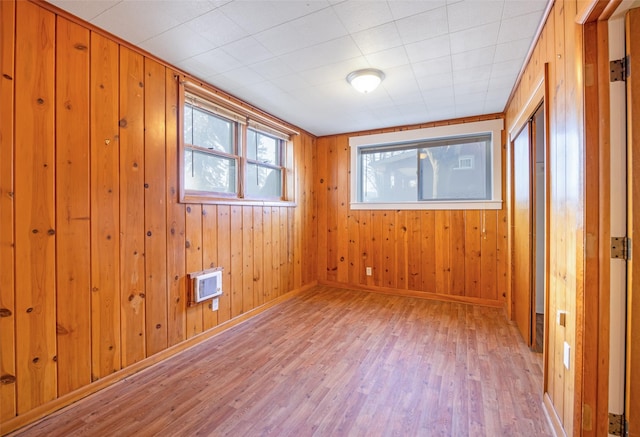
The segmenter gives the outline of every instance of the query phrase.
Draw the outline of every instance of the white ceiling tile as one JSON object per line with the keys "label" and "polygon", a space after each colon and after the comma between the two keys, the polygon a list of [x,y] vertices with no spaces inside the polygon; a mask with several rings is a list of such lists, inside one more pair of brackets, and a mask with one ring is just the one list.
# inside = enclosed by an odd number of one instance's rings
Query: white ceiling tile
{"label": "white ceiling tile", "polygon": [[253,64],[252,67],[258,71],[260,71],[261,75],[267,79],[271,79],[288,75],[289,75],[295,72],[287,65],[286,65],[282,59],[276,57],[269,59]]}
{"label": "white ceiling tile", "polygon": [[362,54],[349,36],[340,38],[336,39],[316,45],[307,49],[304,49],[281,56],[281,59],[295,71],[304,71],[339,62],[348,59],[358,57]]}
{"label": "white ceiling tile", "polygon": [[273,54],[261,44],[252,36],[249,36],[242,39],[226,44],[223,48],[225,51],[234,57],[248,64],[252,64],[264,61],[268,59],[273,58]]}
{"label": "white ceiling tile", "polygon": [[282,76],[270,79],[270,82],[281,89],[290,92],[295,91],[306,88],[310,86],[309,82],[305,79],[303,75],[299,74],[289,74],[291,75]]}
{"label": "white ceiling tile", "polygon": [[176,63],[181,60],[189,58],[215,48],[212,43],[185,25],[181,25],[149,39],[141,43],[140,47],[169,62]]}
{"label": "white ceiling tile", "polygon": [[453,71],[475,68],[492,64],[494,60],[495,46],[490,46],[483,48],[477,49],[452,55],[452,65]]}
{"label": "white ceiling tile", "polygon": [[411,62],[416,63],[422,61],[439,58],[450,55],[450,48],[449,35],[443,35],[441,36],[405,45],[405,48]]}
{"label": "white ceiling tile", "polygon": [[425,1],[407,0],[389,0],[388,3],[394,18],[397,20],[431,10],[440,8],[446,5],[445,0],[429,0]]}
{"label": "white ceiling tile", "polygon": [[447,13],[446,8],[442,7],[437,9],[425,12],[396,21],[398,31],[404,43],[408,44],[446,34],[448,32]]}
{"label": "white ceiling tile", "polygon": [[520,60],[521,63],[531,44],[531,38],[526,38],[498,44],[497,43],[494,62],[502,62],[516,59]]}
{"label": "white ceiling tile", "polygon": [[180,65],[192,65],[196,66],[201,65],[207,65],[209,68],[208,76],[220,74],[234,70],[242,66],[242,63],[237,59],[229,54],[223,49],[217,48],[195,56],[185,60]]}
{"label": "white ceiling tile", "polygon": [[404,47],[397,47],[378,52],[369,54],[365,56],[371,67],[381,69],[382,70],[410,64]]}
{"label": "white ceiling tile", "polygon": [[454,91],[456,96],[477,93],[483,93],[483,95],[486,95],[489,79],[470,82],[462,82],[458,83],[454,82]]}
{"label": "white ceiling tile", "polygon": [[494,45],[497,43],[498,35],[501,29],[501,24],[497,22],[450,34],[451,53],[455,54],[456,53],[466,52],[475,49]]}
{"label": "white ceiling tile", "polygon": [[391,48],[402,46],[402,40],[397,30],[395,23],[388,23],[383,25],[352,34],[351,36],[361,50],[363,54],[378,52]]}
{"label": "white ceiling tile", "polygon": [[505,1],[503,13],[503,19],[511,18],[516,16],[528,14],[532,12],[537,12],[541,14],[545,9],[549,0],[528,0],[526,1]]}
{"label": "white ceiling tile", "polygon": [[233,20],[251,34],[255,34],[279,25],[286,22],[299,18],[319,10],[329,7],[329,3],[321,0],[305,1],[277,1],[255,0],[246,0],[242,1],[233,1],[228,3],[221,7],[224,14]]}
{"label": "white ceiling tile", "polygon": [[378,26],[379,25],[393,21],[393,17],[387,3],[383,1],[370,1],[344,2],[332,6],[334,10],[347,30],[352,33]]}
{"label": "white ceiling tile", "polygon": [[306,48],[347,35],[347,32],[335,13],[330,7],[259,33],[256,37],[266,48],[276,55],[280,55]]}
{"label": "white ceiling tile", "polygon": [[121,2],[121,0],[95,0],[91,1],[81,0],[49,0],[49,2],[87,21],[92,21],[96,16]]}
{"label": "white ceiling tile", "polygon": [[413,70],[416,77],[419,78],[431,76],[435,75],[448,74],[452,73],[452,68],[451,57],[446,56],[441,58],[440,58],[429,61],[425,61],[417,63],[412,64]]}
{"label": "white ceiling tile", "polygon": [[329,84],[335,81],[339,81],[348,85],[346,78],[349,73],[356,70],[369,67],[368,63],[364,57],[355,58],[347,59],[337,63],[328,65],[324,65],[310,70],[304,71],[304,77],[312,86],[319,86],[325,84]]}
{"label": "white ceiling tile", "polygon": [[190,21],[186,24],[189,28],[214,44],[215,47],[219,47],[229,43],[246,37],[248,33],[229,18],[223,14],[220,9],[215,9]]}
{"label": "white ceiling tile", "polygon": [[[101,13],[91,23],[103,28],[110,25],[112,31],[127,41],[136,44],[161,33],[179,24],[172,16],[159,9],[154,7],[148,8],[145,2],[124,1]],[[139,16],[144,16],[145,20],[140,20]]]}
{"label": "white ceiling tile", "polygon": [[492,67],[491,65],[487,65],[476,68],[464,70],[458,70],[453,72],[453,76],[454,84],[461,84],[471,82],[475,82],[481,80],[486,80],[488,81],[491,75]]}
{"label": "white ceiling tile", "polygon": [[491,78],[500,81],[500,79],[504,79],[506,77],[513,77],[515,80],[515,76],[519,73],[522,63],[522,60],[510,60],[512,61],[507,61],[493,64],[491,74]]}
{"label": "white ceiling tile", "polygon": [[453,79],[450,73],[448,73],[435,75],[416,78],[419,87],[423,94],[427,91],[446,89],[448,88],[453,89]]}
{"label": "white ceiling tile", "polygon": [[447,11],[449,23],[449,32],[457,32],[490,23],[497,22],[502,18],[504,0],[481,1],[473,0],[467,0],[465,1],[447,5]]}
{"label": "white ceiling tile", "polygon": [[539,13],[535,12],[532,13],[511,18],[504,20],[501,24],[497,42],[499,43],[503,43],[515,40],[526,38],[532,39],[537,29],[539,20]]}

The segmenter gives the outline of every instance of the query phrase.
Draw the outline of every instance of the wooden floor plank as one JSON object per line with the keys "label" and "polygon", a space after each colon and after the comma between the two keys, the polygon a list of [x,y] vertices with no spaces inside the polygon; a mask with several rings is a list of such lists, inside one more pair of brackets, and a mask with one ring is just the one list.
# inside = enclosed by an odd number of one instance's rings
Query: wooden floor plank
{"label": "wooden floor plank", "polygon": [[505,320],[501,309],[322,287],[317,287],[282,303],[211,339],[46,418],[15,435],[29,436],[142,435],[272,435],[321,436],[326,435],[407,436],[430,435],[552,435],[542,409],[542,356],[529,351],[513,325]]}

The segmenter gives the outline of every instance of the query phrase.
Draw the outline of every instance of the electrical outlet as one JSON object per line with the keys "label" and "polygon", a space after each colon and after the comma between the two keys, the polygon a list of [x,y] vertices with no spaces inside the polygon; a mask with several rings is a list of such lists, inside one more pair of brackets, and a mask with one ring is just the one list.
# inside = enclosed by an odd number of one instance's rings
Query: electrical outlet
{"label": "electrical outlet", "polygon": [[372,276],[372,267],[366,267],[366,275],[368,276]]}
{"label": "electrical outlet", "polygon": [[219,308],[219,300],[218,298],[214,298],[211,303],[211,307],[212,311],[217,311]]}

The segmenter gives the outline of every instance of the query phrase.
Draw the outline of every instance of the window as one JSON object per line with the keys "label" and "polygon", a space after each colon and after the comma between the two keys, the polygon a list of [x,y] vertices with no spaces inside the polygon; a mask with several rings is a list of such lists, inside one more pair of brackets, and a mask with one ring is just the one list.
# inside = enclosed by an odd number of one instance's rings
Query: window
{"label": "window", "polygon": [[214,203],[232,201],[255,202],[275,202],[292,201],[292,169],[287,167],[287,162],[291,163],[292,145],[289,135],[295,132],[274,122],[267,121],[260,115],[233,103],[203,89],[187,82],[182,90],[181,200],[187,202],[209,202]]}
{"label": "window", "polygon": [[500,209],[502,204],[501,197],[501,150],[500,143],[503,120],[488,121],[349,138],[352,151],[351,207],[355,209]]}

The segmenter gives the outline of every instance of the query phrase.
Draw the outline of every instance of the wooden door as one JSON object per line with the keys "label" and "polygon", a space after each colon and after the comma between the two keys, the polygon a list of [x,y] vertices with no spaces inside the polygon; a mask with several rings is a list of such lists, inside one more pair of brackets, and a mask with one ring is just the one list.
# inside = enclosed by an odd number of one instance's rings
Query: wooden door
{"label": "wooden door", "polygon": [[530,124],[528,122],[513,142],[513,277],[513,306],[514,318],[524,340],[530,347],[532,339],[531,328],[532,322],[531,318],[532,284],[532,206]]}
{"label": "wooden door", "polygon": [[[626,16],[625,28],[626,38],[626,45],[630,74],[627,79],[627,133],[628,181],[628,235],[632,243],[636,240],[640,243],[640,212],[634,213],[635,206],[640,207],[640,53],[640,7],[629,11]],[[627,268],[628,275],[627,286],[627,345],[626,362],[625,415],[628,422],[628,437],[640,436],[640,290],[640,252],[632,253]],[[640,244],[636,243],[636,248],[640,248]]]}

